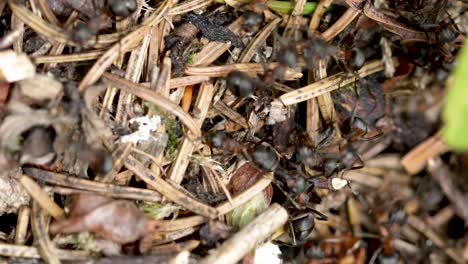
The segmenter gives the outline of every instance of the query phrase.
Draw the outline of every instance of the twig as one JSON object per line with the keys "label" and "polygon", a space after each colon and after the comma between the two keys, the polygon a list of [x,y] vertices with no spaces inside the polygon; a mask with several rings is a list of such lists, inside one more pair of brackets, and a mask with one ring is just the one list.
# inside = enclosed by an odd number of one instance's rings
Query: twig
{"label": "twig", "polygon": [[[175,183],[179,185],[182,181],[189,163],[189,156],[192,152],[194,148],[194,144],[192,143],[192,139],[185,137],[181,145],[180,145],[176,159],[172,165],[169,172],[169,178]],[[206,83],[202,83],[197,100],[194,106],[194,112],[196,112],[195,122],[197,122],[198,127],[201,127],[211,104],[212,99],[215,91],[212,83],[204,82]]]}
{"label": "twig", "polygon": [[[135,83],[139,81],[143,70],[143,66],[145,62],[148,50],[150,39],[150,33],[144,37],[141,44],[136,48],[131,51],[130,57],[128,61],[125,75],[125,79]],[[130,93],[125,91],[121,91],[118,100],[116,114],[115,118],[116,122],[126,124],[130,110],[130,106],[134,98],[134,96]],[[110,98],[111,102],[114,98]]]}
{"label": "twig", "polygon": [[172,201],[177,204],[182,206],[193,212],[212,219],[216,218],[219,214],[218,210],[210,206],[204,204],[186,195],[175,188],[169,184],[159,177],[154,177],[151,172],[147,169],[138,161],[134,157],[129,156],[125,162],[125,165],[127,169],[131,170],[144,181],[151,186],[160,193],[166,198]]}
{"label": "twig", "polygon": [[103,76],[108,83],[113,86],[122,90],[129,92],[142,99],[150,102],[159,107],[163,110],[171,113],[177,116],[187,127],[192,133],[196,137],[201,136],[201,131],[197,124],[190,115],[181,109],[180,106],[174,103],[170,100],[165,97],[158,94],[138,84],[131,82],[112,74],[108,73],[104,73]]}
{"label": "twig", "polygon": [[115,44],[103,54],[101,58],[95,63],[82,80],[78,88],[80,92],[84,92],[85,89],[96,82],[110,65],[117,59],[120,53],[119,50],[127,50],[135,46],[148,34],[151,29],[151,27],[159,22],[167,12],[172,5],[172,0],[165,0],[157,10],[149,17],[144,21],[140,27],[136,29],[126,36],[118,43]]}
{"label": "twig", "polygon": [[401,158],[401,164],[410,175],[416,174],[423,170],[425,166],[427,161],[432,157],[440,155],[445,153],[448,151],[448,147],[446,145],[442,140],[440,131],[434,135],[428,138],[421,143],[415,147],[405,155]]}
{"label": "twig", "polygon": [[319,27],[321,19],[323,15],[333,1],[334,0],[320,0],[312,16],[309,26],[309,30],[313,30],[311,31],[317,30],[318,26]]}
{"label": "twig", "polygon": [[232,263],[236,263],[252,250],[256,248],[259,244],[267,239],[279,228],[287,222],[288,218],[288,213],[284,208],[277,204],[273,204],[263,213],[224,243],[221,246],[214,250],[206,257],[199,262],[202,264],[210,264],[221,263],[225,264]]}
{"label": "twig", "polygon": [[241,54],[237,62],[240,63],[249,63],[255,54],[255,53],[259,52],[259,47],[265,43],[266,39],[281,21],[281,19],[280,18],[276,18],[268,23],[261,31],[257,33],[255,37],[250,41],[246,48]]}
{"label": "twig", "polygon": [[15,244],[20,245],[24,245],[26,242],[26,237],[28,229],[30,215],[31,211],[29,207],[25,206],[21,206],[19,210],[18,211],[18,215],[16,227],[15,232]]}
{"label": "twig", "polygon": [[[0,255],[7,257],[30,258],[42,258],[37,248],[29,246],[17,245],[0,243]],[[81,260],[85,260],[89,258],[89,254],[85,251],[81,251],[63,250],[57,249],[57,254],[60,259],[65,260],[70,260],[74,261]]]}
{"label": "twig", "polygon": [[348,9],[333,25],[324,32],[323,31],[322,36],[327,42],[330,41],[347,27],[360,13],[361,12],[357,10],[352,8],[348,8]]}
{"label": "twig", "polygon": [[109,184],[91,181],[74,177],[67,177],[62,174],[45,171],[33,168],[24,168],[25,172],[32,177],[36,178],[37,180],[59,185],[75,189],[82,190],[107,196],[116,198],[140,200],[144,201],[159,202],[161,201],[161,196],[157,192],[149,190],[138,188]]}
{"label": "twig", "polygon": [[19,181],[26,190],[35,201],[37,203],[53,217],[56,219],[61,219],[65,216],[63,209],[58,206],[36,182],[26,175],[22,175]]}
{"label": "twig", "polygon": [[[185,70],[185,74],[195,76],[200,75],[212,77],[224,77],[228,75],[232,71],[236,70],[251,73],[264,73],[265,68],[263,64],[257,63],[239,63],[235,64],[228,64],[220,66],[210,66],[200,67],[188,66]],[[293,80],[298,79],[302,77],[302,73],[296,71],[292,69],[287,69],[285,73],[284,80]],[[269,69],[274,69],[279,64],[275,63],[270,63],[268,66]]]}
{"label": "twig", "polygon": [[48,224],[46,220],[46,216],[44,212],[36,201],[32,201],[32,208],[31,227],[34,238],[39,247],[39,252],[41,256],[47,263],[56,264],[61,263],[59,259],[56,251],[54,245],[50,239],[47,229]]}
{"label": "twig", "polygon": [[223,102],[222,101],[218,101],[212,106],[219,112],[227,117],[234,122],[246,129],[249,129],[249,125],[247,120],[240,114],[238,112],[231,108]]}
{"label": "twig", "polygon": [[[347,85],[356,81],[355,75],[351,73],[346,73],[342,72],[326,78],[296,90],[287,93],[280,96],[275,102],[286,105],[290,105],[299,103],[332,91]],[[356,74],[361,78],[363,78],[374,73],[378,72],[383,70],[383,64],[380,60],[378,61],[372,61],[364,65]]]}

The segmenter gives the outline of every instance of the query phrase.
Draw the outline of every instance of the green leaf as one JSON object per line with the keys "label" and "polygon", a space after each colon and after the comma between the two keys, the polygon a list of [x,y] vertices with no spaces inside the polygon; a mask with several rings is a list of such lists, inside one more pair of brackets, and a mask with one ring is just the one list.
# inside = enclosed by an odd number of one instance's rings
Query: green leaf
{"label": "green leaf", "polygon": [[443,111],[443,118],[445,122],[443,130],[443,138],[445,142],[451,149],[459,151],[464,151],[468,150],[468,70],[468,45],[465,44],[463,49],[459,52],[456,69],[455,69],[453,81],[449,88],[448,92],[445,99],[445,103]]}
{"label": "green leaf", "polygon": [[[275,1],[271,0],[267,2],[267,6],[271,9],[279,13],[284,14],[291,14],[295,6],[295,2],[285,1]],[[315,9],[317,4],[316,2],[306,2],[305,7],[304,5],[303,15],[308,15],[312,13]]]}
{"label": "green leaf", "polygon": [[235,227],[242,228],[252,221],[256,217],[267,209],[269,205],[269,201],[265,200],[265,195],[262,191],[247,202],[231,211],[226,216],[226,220],[228,224]]}

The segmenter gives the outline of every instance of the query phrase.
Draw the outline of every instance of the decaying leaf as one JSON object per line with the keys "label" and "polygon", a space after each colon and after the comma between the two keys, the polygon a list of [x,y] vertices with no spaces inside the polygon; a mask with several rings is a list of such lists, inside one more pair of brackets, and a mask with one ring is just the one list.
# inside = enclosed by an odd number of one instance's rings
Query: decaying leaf
{"label": "decaying leaf", "polygon": [[21,186],[16,179],[23,173],[20,167],[14,169],[8,170],[3,170],[0,173],[0,215],[11,213],[16,213],[19,207],[23,205],[28,205],[30,199],[29,195]]}
{"label": "decaying leaf", "polygon": [[79,194],[74,196],[70,217],[60,221],[53,222],[50,227],[50,231],[54,234],[61,233],[72,233],[88,231],[93,232],[99,236],[113,241],[120,244],[125,244],[134,242],[153,232],[157,226],[157,222],[149,217],[139,210],[133,202],[124,200],[114,200],[103,196],[84,194]]}
{"label": "decaying leaf", "polygon": [[[227,214],[226,219],[229,225],[241,228],[251,222],[255,217],[259,215],[268,208],[271,202],[273,190],[270,184],[264,191],[259,193],[250,200]],[[228,188],[234,195],[243,191],[255,183],[258,178],[264,173],[250,163],[246,163],[238,168],[232,177],[230,182]]]}

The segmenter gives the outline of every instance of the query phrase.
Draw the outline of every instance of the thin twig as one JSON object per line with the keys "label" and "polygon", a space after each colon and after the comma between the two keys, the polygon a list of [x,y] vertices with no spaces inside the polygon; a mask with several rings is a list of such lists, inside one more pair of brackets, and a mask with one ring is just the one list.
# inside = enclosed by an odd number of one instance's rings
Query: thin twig
{"label": "thin twig", "polygon": [[258,246],[262,242],[269,238],[276,230],[286,223],[288,219],[288,213],[284,208],[277,204],[272,204],[267,210],[221,245],[217,248],[209,253],[210,254],[199,262],[203,264],[210,264],[221,263],[225,264],[232,263],[236,263],[240,260],[247,254]]}

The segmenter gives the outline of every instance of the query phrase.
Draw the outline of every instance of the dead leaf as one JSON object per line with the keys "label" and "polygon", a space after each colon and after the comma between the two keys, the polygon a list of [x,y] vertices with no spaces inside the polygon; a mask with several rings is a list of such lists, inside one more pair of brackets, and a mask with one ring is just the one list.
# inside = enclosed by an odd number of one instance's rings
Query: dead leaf
{"label": "dead leaf", "polygon": [[50,229],[51,233],[55,234],[59,233],[92,232],[99,236],[113,241],[120,244],[125,244],[134,242],[153,232],[157,225],[157,221],[152,219],[139,210],[133,202],[125,200],[115,200],[102,196],[85,194],[75,195],[73,204],[71,209],[70,218],[55,222],[51,224]]}

